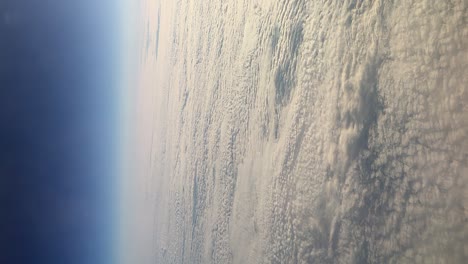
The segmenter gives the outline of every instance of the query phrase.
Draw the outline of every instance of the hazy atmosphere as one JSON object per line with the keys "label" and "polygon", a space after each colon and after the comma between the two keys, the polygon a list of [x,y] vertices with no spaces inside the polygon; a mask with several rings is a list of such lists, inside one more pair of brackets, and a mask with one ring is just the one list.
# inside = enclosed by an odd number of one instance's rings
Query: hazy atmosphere
{"label": "hazy atmosphere", "polygon": [[62,0],[0,0],[0,264],[159,264],[356,263],[468,263],[468,0]]}

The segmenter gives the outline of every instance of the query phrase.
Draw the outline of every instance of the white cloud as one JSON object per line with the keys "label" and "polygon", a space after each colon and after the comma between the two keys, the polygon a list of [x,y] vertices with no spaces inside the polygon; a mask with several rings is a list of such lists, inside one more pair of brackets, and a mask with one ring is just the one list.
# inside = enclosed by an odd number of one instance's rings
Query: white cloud
{"label": "white cloud", "polygon": [[[150,25],[150,32],[156,32],[158,9],[161,13],[158,59],[154,52],[142,53],[140,89],[141,116],[138,125],[144,162],[138,179],[146,195],[143,209],[154,221],[143,228],[152,240],[147,246],[151,261],[159,263],[305,263],[426,262],[459,262],[466,258],[467,176],[468,123],[466,83],[468,32],[462,29],[467,6],[460,1],[450,6],[442,1],[424,1],[416,4],[375,1],[327,1],[257,1],[190,2],[148,2],[142,25]],[[157,38],[151,34],[147,39],[154,45]]]}

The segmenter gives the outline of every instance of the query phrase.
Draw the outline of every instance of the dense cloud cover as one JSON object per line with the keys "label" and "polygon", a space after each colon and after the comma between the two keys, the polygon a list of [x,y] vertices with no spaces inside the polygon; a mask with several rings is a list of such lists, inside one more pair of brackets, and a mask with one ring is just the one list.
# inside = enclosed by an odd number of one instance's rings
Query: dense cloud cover
{"label": "dense cloud cover", "polygon": [[145,42],[148,46],[157,45],[160,49],[141,49],[141,81],[139,91],[138,147],[143,161],[138,164],[137,192],[145,193],[138,202],[136,240],[145,241],[137,254],[142,263],[313,263],[465,263],[468,258],[468,93],[466,87],[468,80],[468,7],[466,1],[310,1],[294,0],[282,1],[259,0],[255,1],[205,1],[193,2],[145,1],[143,25],[149,25]]}

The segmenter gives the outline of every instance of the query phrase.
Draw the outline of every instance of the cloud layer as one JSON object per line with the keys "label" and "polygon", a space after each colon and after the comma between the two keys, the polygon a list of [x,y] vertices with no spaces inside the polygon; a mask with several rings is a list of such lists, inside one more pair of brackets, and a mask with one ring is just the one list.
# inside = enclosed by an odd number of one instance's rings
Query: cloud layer
{"label": "cloud layer", "polygon": [[467,258],[468,176],[468,95],[466,90],[468,63],[467,3],[461,1],[278,1],[163,2],[152,9],[145,22],[156,35],[148,38],[152,45],[159,41],[159,54],[147,53],[142,61],[143,77],[152,80],[144,84],[148,97],[152,98],[146,113],[153,124],[143,146],[150,159],[141,181],[148,194],[145,201],[146,213],[155,219],[145,230],[152,235],[150,260],[157,263],[417,263],[463,262]]}

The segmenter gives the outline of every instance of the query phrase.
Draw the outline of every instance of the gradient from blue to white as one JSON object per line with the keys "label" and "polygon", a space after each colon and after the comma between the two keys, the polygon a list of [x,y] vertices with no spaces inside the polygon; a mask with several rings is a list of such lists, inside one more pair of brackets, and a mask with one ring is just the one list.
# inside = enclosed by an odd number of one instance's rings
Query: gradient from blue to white
{"label": "gradient from blue to white", "polygon": [[122,101],[122,47],[121,22],[122,1],[102,0],[5,0],[0,2],[0,206],[0,263],[32,263],[103,264],[116,262],[117,227],[120,143],[120,105]]}

